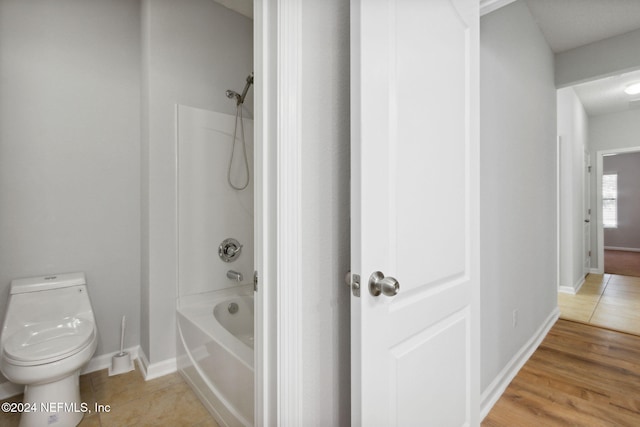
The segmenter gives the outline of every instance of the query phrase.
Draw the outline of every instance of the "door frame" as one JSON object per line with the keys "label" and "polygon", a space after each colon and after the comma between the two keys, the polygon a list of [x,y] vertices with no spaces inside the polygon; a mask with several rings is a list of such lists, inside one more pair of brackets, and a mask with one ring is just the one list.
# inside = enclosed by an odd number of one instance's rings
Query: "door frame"
{"label": "door frame", "polygon": [[601,150],[596,152],[596,159],[597,163],[596,168],[596,208],[595,215],[597,219],[597,242],[598,264],[596,268],[591,270],[597,274],[604,274],[604,230],[602,218],[602,187],[603,165],[603,157],[607,155],[627,153],[640,152],[640,146],[636,146],[632,147]]}
{"label": "door frame", "polygon": [[254,0],[254,67],[256,71],[254,128],[255,136],[255,177],[262,181],[255,188],[255,268],[259,275],[258,290],[255,294],[255,377],[254,381],[255,425],[297,426],[302,424],[302,364],[300,359],[303,337],[301,325],[302,277],[301,236],[302,181],[301,158],[301,70],[302,0]]}
{"label": "door frame", "polygon": [[[299,357],[303,340],[301,302],[303,297],[300,285],[302,281],[301,232],[301,125],[300,107],[301,102],[302,64],[301,38],[302,34],[302,0],[254,0],[254,68],[255,72],[254,103],[255,176],[262,181],[255,188],[255,268],[259,275],[258,291],[255,295],[255,377],[254,381],[255,425],[268,426],[298,426],[303,424],[302,367]],[[480,14],[484,15],[516,0],[480,0]]]}
{"label": "door frame", "polygon": [[589,265],[584,267],[584,274],[585,276],[590,273],[592,269],[591,264],[593,258],[591,252],[592,230],[591,219],[592,211],[591,188],[591,177],[592,169],[591,154],[588,147],[584,147],[583,162],[585,168],[582,175],[587,177],[582,183],[583,191],[583,211],[585,206],[588,210],[582,213],[586,216],[585,220],[588,220],[588,232],[583,234],[583,259],[586,260],[586,255],[588,250]]}

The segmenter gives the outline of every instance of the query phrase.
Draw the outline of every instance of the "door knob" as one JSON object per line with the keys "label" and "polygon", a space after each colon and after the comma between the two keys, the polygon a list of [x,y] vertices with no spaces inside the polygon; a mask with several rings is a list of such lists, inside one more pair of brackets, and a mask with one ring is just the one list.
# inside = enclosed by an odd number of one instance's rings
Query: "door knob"
{"label": "door knob", "polygon": [[378,296],[382,293],[386,296],[395,296],[399,291],[399,282],[395,278],[391,277],[385,277],[382,272],[376,271],[370,276],[369,283],[369,290],[372,296]]}
{"label": "door knob", "polygon": [[589,219],[585,219],[584,222],[586,223],[590,223],[590,220]]}

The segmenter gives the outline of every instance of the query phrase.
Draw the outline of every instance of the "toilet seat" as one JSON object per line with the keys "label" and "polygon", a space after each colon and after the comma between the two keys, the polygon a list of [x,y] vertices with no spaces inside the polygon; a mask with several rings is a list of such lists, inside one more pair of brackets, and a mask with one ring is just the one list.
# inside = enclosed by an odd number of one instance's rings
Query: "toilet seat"
{"label": "toilet seat", "polygon": [[73,317],[54,322],[44,322],[26,326],[8,338],[5,342],[3,351],[6,358],[10,360],[12,364],[25,366],[38,365],[48,363],[65,358],[77,352],[88,345],[95,337],[95,325],[90,321],[84,319]]}

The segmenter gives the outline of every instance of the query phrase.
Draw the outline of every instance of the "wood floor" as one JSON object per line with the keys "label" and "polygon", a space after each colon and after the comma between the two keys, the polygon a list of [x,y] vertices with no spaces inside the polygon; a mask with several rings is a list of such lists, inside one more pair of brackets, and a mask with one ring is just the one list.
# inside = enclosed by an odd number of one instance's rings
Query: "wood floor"
{"label": "wood floor", "polygon": [[589,274],[577,295],[559,293],[558,302],[561,314],[561,318],[569,320],[578,321],[633,334],[640,335],[640,277],[632,277],[617,275],[599,275]]}
{"label": "wood floor", "polygon": [[604,269],[605,273],[616,274],[620,275],[640,277],[640,252],[609,250],[604,250]]}
{"label": "wood floor", "polygon": [[614,426],[640,427],[640,337],[560,319],[554,326],[530,359],[524,366],[482,423],[483,427]]}

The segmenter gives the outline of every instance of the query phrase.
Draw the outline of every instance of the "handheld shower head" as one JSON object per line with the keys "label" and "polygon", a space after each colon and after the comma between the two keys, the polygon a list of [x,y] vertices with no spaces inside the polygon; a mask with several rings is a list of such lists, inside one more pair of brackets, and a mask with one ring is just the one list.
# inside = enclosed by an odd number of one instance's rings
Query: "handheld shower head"
{"label": "handheld shower head", "polygon": [[231,99],[235,99],[238,101],[240,101],[240,95],[236,92],[232,90],[226,90],[225,95],[226,93],[227,98]]}
{"label": "handheld shower head", "polygon": [[238,105],[243,104],[247,93],[254,80],[254,74],[252,71],[248,77],[247,77],[245,86],[242,95],[232,90],[228,90],[225,92],[226,96],[230,99],[235,99]]}

